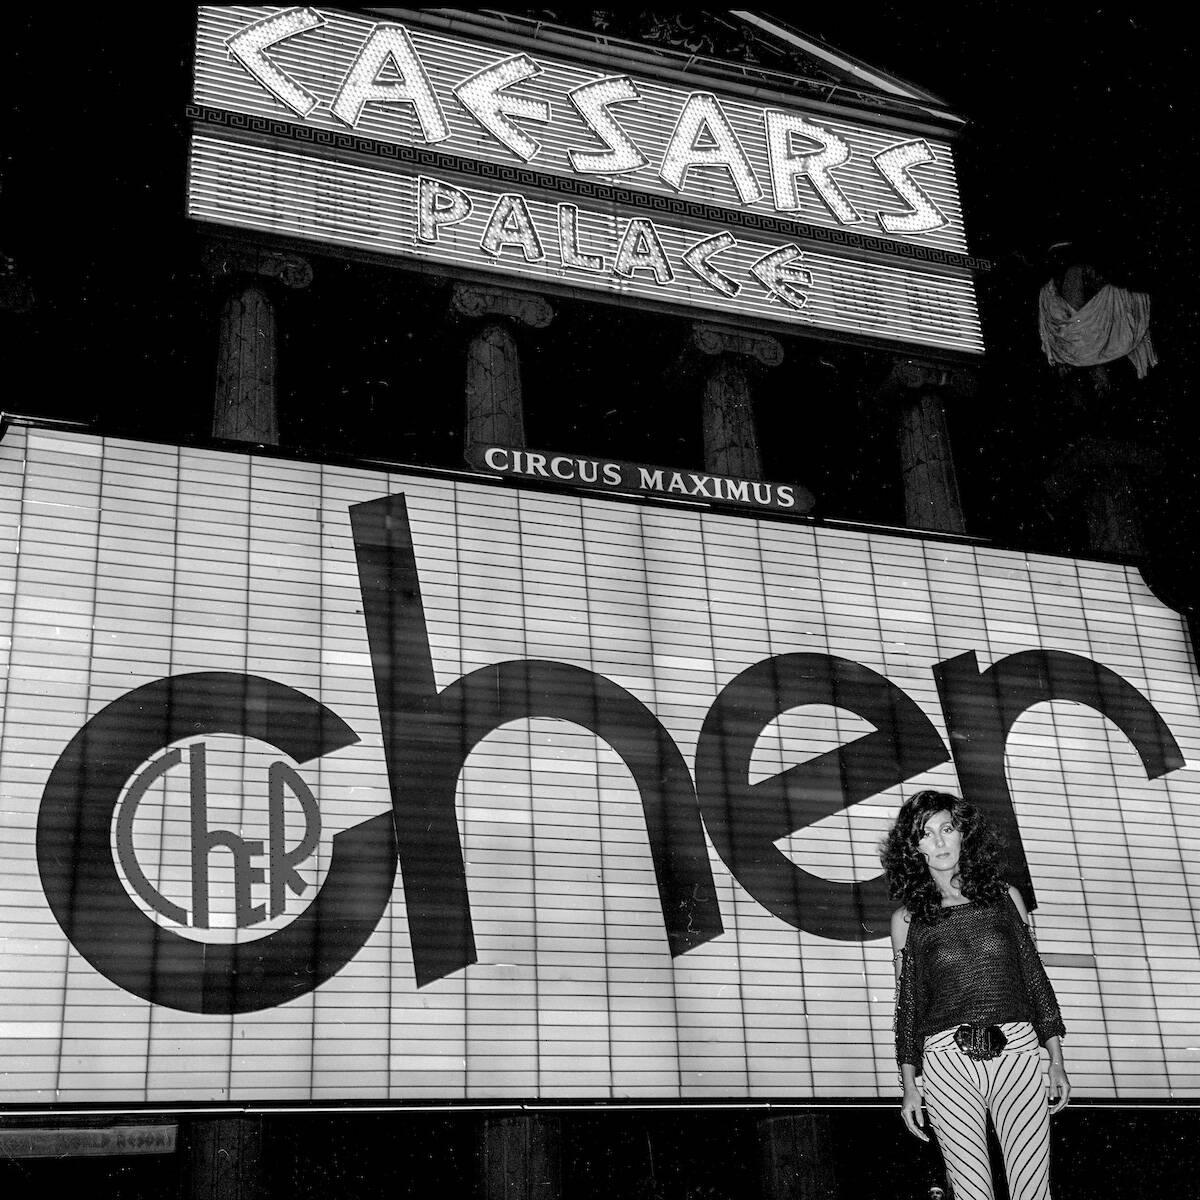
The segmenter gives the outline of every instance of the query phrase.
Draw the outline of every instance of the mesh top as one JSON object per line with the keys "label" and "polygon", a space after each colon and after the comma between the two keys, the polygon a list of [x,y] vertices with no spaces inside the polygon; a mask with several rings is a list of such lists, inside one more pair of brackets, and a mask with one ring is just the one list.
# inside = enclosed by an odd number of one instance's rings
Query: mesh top
{"label": "mesh top", "polygon": [[997,904],[974,902],[942,909],[932,921],[912,920],[905,946],[895,1014],[897,1063],[911,1063],[920,1071],[924,1037],[962,1024],[987,1025],[1018,1021],[1030,1021],[1041,1043],[1065,1032],[1056,998],[1029,930],[1009,895]]}

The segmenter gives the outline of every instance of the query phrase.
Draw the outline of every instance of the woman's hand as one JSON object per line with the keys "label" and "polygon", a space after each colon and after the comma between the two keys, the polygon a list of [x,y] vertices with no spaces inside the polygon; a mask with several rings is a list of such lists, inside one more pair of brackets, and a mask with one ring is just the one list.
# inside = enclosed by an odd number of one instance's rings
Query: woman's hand
{"label": "woman's hand", "polygon": [[1063,1063],[1059,1061],[1051,1061],[1048,1070],[1048,1089],[1051,1103],[1049,1110],[1052,1115],[1064,1109],[1069,1102],[1071,1087]]}
{"label": "woman's hand", "polygon": [[1049,1057],[1048,1078],[1048,1090],[1050,1101],[1049,1113],[1054,1114],[1066,1107],[1069,1101],[1071,1088],[1064,1066],[1062,1038],[1058,1035],[1053,1035],[1046,1040],[1045,1045]]}
{"label": "woman's hand", "polygon": [[929,1135],[924,1131],[925,1121],[922,1095],[915,1084],[905,1085],[901,1108],[901,1114],[905,1125],[909,1132],[923,1141],[929,1142]]}

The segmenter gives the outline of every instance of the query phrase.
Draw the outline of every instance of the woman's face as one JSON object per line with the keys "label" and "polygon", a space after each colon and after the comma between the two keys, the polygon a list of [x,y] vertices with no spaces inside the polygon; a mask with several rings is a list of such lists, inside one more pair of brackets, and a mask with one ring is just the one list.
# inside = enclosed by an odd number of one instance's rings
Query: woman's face
{"label": "woman's face", "polygon": [[929,817],[923,828],[918,847],[931,871],[953,871],[958,865],[961,851],[962,833],[955,826],[950,812],[943,810]]}

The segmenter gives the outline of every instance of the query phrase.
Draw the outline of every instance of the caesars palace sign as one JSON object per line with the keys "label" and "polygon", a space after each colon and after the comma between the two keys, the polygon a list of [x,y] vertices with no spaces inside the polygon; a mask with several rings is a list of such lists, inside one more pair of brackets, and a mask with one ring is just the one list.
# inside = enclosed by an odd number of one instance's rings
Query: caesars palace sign
{"label": "caesars palace sign", "polygon": [[[529,480],[373,471],[12,426],[0,446],[0,634],[7,653],[0,763],[6,829],[0,982],[14,998],[0,1018],[0,1076],[8,1101],[201,1098],[880,1095],[892,1092],[890,915],[877,849],[904,792],[926,785],[961,791],[990,814],[1007,840],[1005,871],[1036,911],[1039,940],[1067,1015],[1076,1087],[1093,1095],[1197,1095],[1200,1073],[1179,1047],[1195,1037],[1200,961],[1192,900],[1198,877],[1200,708],[1186,629],[1129,568],[678,503],[531,486]],[[1117,1024],[1140,1048],[1128,1057],[1105,1031]]]}
{"label": "caesars palace sign", "polygon": [[821,105],[799,110],[785,94],[767,104],[724,83],[720,94],[645,74],[618,73],[589,47],[594,66],[442,33],[417,11],[404,23],[305,7],[275,9],[210,7],[199,10],[188,211],[197,219],[521,280],[552,290],[565,287],[687,311],[701,309],[809,328],[979,353],[982,347],[971,271],[983,264],[967,255],[950,146],[931,135],[865,124],[861,117]]}

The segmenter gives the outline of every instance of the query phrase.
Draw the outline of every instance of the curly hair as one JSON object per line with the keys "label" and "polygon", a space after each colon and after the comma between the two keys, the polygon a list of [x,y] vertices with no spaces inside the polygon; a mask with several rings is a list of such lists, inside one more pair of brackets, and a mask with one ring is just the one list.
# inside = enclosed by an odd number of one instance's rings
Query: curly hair
{"label": "curly hair", "polygon": [[955,828],[962,832],[961,851],[956,877],[963,895],[969,900],[997,903],[1007,892],[1007,884],[999,875],[1000,842],[990,824],[972,804],[953,794],[926,789],[915,794],[904,803],[881,848],[881,857],[892,899],[901,902],[915,919],[931,921],[941,909],[942,896],[918,844],[929,818],[939,812],[949,812]]}

